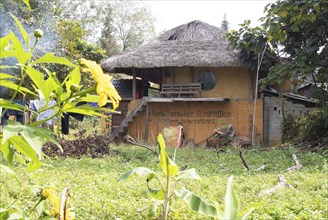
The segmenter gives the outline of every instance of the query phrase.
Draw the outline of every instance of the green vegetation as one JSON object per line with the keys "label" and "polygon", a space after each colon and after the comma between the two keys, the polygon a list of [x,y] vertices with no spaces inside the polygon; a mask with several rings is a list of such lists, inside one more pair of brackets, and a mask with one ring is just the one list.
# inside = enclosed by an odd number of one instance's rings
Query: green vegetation
{"label": "green vegetation", "polygon": [[[148,168],[142,167],[138,167],[131,170],[119,178],[118,181],[124,180],[137,173],[140,176],[147,176],[146,180],[147,182],[147,195],[156,201],[148,209],[148,216],[153,217],[159,204],[162,205],[162,215],[161,219],[166,220],[168,216],[170,202],[174,197],[174,195],[183,200],[189,208],[195,211],[215,218],[224,219],[244,219],[254,210],[252,209],[244,214],[239,213],[239,201],[233,190],[233,185],[232,181],[233,177],[230,177],[228,183],[225,198],[225,210],[223,212],[214,205],[207,202],[197,195],[183,187],[176,189],[179,187],[181,180],[185,179],[194,180],[202,180],[195,169],[195,168],[188,169],[184,168],[179,168],[170,158],[167,154],[165,142],[162,134],[159,134],[157,139],[158,143],[159,161],[159,165],[164,174],[164,178],[159,174]],[[151,186],[151,182],[154,178],[160,188],[154,188]],[[174,159],[176,154],[176,150],[175,148]]]}
{"label": "green vegetation", "polygon": [[260,19],[263,23],[259,26],[255,27],[251,27],[249,20],[244,22],[237,31],[231,31],[228,36],[234,48],[241,50],[241,60],[248,62],[254,69],[257,67],[258,54],[262,54],[265,47],[266,48],[260,70],[261,82],[265,85],[281,84],[285,80],[291,77],[297,77],[296,84],[308,83],[312,83],[317,87],[316,98],[325,103],[327,102],[327,69],[326,60],[328,55],[327,46],[327,40],[328,16],[328,4],[326,0],[280,0],[269,4],[264,8],[265,16]]}
{"label": "green vegetation", "polygon": [[[294,148],[289,148],[279,148],[266,151],[245,151],[244,156],[251,169],[250,173],[245,170],[235,149],[228,149],[217,157],[216,152],[212,150],[191,149],[189,148],[177,150],[176,163],[187,167],[196,169],[202,180],[198,181],[190,180],[181,180],[184,186],[209,202],[216,203],[221,210],[223,210],[226,186],[229,176],[234,175],[234,189],[240,200],[240,207],[245,208],[256,207],[248,219],[328,219],[328,178],[327,174],[328,170],[327,155],[312,153],[305,151],[299,152]],[[8,174],[3,174],[0,183],[1,198],[0,209],[11,204],[22,209],[32,206],[38,198],[34,197],[28,186],[29,180],[39,185],[54,185],[61,191],[64,187],[69,187],[71,196],[70,200],[75,209],[76,219],[114,219],[118,218],[127,219],[148,219],[147,208],[153,203],[146,194],[147,185],[146,181],[140,181],[136,179],[120,182],[116,181],[120,176],[133,168],[147,165],[151,169],[155,170],[159,167],[158,160],[149,150],[138,147],[123,146],[117,147],[111,146],[111,155],[99,159],[83,158],[79,159],[73,158],[62,159],[58,158],[46,161],[50,165],[32,173],[26,173],[20,164],[14,161],[14,170],[21,181],[20,185]],[[207,219],[208,217],[192,211],[180,200],[172,197],[172,202],[170,206],[169,219]],[[278,181],[278,175],[284,175],[286,179],[294,188],[288,188],[280,189],[270,195],[257,196],[259,192],[269,189],[276,185]],[[304,167],[302,170],[290,174],[287,169],[295,164],[290,156],[294,152]],[[260,171],[256,170],[263,165],[267,166],[265,170]],[[168,155],[173,156],[173,149],[168,149]],[[159,209],[155,216],[160,216]]]}
{"label": "green vegetation", "polygon": [[[321,108],[308,114],[293,117],[292,115],[287,115],[283,123],[283,129],[284,137],[285,141],[293,141],[297,140],[306,141],[317,141],[322,143],[324,148],[324,144],[328,142],[328,105]],[[326,149],[327,151],[327,146]]]}

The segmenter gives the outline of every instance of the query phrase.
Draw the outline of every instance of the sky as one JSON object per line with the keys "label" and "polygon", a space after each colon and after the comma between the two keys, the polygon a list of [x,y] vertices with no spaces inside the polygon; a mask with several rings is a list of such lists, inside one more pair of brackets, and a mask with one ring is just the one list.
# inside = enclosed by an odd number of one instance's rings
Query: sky
{"label": "sky", "polygon": [[149,0],[145,1],[150,7],[152,13],[156,19],[155,23],[156,33],[160,33],[164,31],[189,22],[195,20],[200,20],[209,24],[220,27],[225,13],[229,24],[229,29],[238,29],[238,24],[242,24],[244,20],[249,19],[254,26],[260,24],[257,19],[262,18],[265,5],[274,2],[273,0],[265,0],[239,1],[235,0],[227,1],[221,0],[203,1],[197,0],[191,1],[183,0],[185,1],[163,0]]}

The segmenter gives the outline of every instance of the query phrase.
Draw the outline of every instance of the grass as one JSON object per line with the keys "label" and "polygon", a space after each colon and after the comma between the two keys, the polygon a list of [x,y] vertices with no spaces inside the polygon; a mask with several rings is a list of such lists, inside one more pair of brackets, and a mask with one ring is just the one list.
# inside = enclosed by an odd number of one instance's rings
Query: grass
{"label": "grass", "polygon": [[[190,149],[179,149],[177,153],[176,162],[179,166],[187,166],[187,168],[196,168],[202,179],[201,181],[183,181],[182,185],[201,196],[208,201],[216,203],[222,208],[226,184],[229,176],[234,175],[234,185],[235,191],[239,198],[242,211],[252,207],[257,207],[249,219],[328,219],[328,174],[327,155],[308,152],[299,152],[294,148],[290,148],[273,149],[266,151],[245,151],[244,156],[252,171],[247,172],[243,166],[236,150],[232,148],[218,155],[212,150]],[[36,172],[28,174],[21,165],[17,165],[13,168],[22,182],[18,183],[12,176],[1,174],[0,185],[1,194],[0,209],[14,203],[15,207],[26,208],[31,207],[36,199],[28,186],[29,180],[39,185],[53,185],[59,188],[58,193],[65,187],[69,187],[71,194],[70,203],[75,209],[77,219],[147,219],[147,212],[145,208],[153,202],[145,194],[146,184],[145,179],[136,176],[126,181],[117,183],[116,179],[132,168],[143,166],[156,170],[158,166],[158,159],[149,151],[139,147],[127,146],[117,147],[111,146],[111,155],[99,159],[83,158],[71,158],[63,159],[57,158],[46,161],[49,165]],[[170,219],[210,219],[191,211],[180,201],[173,198],[171,205]],[[258,196],[257,194],[276,185],[278,181],[278,175],[284,175],[286,179],[295,188],[287,188],[277,191],[271,195]],[[294,152],[304,167],[301,171],[290,173],[286,170],[295,164],[290,157]],[[267,166],[265,170],[260,171],[256,169],[263,165]],[[169,154],[173,155],[173,150],[169,149]]]}

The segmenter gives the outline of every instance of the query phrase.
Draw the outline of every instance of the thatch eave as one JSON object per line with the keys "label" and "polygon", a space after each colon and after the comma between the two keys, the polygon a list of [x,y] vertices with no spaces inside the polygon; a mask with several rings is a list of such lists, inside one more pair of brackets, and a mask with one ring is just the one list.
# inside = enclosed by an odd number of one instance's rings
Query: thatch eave
{"label": "thatch eave", "polygon": [[148,44],[139,47],[133,50],[124,52],[119,55],[111,57],[106,60],[102,63],[102,68],[107,72],[117,72],[118,69],[122,70],[135,68],[140,69],[160,68],[169,67],[235,67],[246,66],[239,61],[239,52],[230,48],[229,43],[224,37],[225,32],[218,28],[199,21],[194,21],[187,24],[179,26],[168,31],[159,36],[156,40]]}

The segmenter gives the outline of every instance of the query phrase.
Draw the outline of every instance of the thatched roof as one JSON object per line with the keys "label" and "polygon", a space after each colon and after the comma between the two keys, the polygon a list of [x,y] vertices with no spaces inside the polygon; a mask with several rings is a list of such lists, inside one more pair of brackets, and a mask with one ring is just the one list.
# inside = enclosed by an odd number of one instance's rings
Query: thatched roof
{"label": "thatched roof", "polygon": [[224,38],[225,32],[221,29],[203,22],[196,20],[172,29],[162,34],[152,42],[141,46],[133,50],[124,52],[122,54],[108,58],[101,65],[104,70],[108,72],[118,69],[133,68],[149,68],[172,67],[181,67],[185,66],[192,67],[214,67],[237,66],[242,66],[238,58],[238,52],[229,48],[229,42]]}

